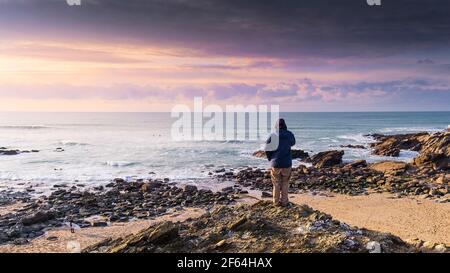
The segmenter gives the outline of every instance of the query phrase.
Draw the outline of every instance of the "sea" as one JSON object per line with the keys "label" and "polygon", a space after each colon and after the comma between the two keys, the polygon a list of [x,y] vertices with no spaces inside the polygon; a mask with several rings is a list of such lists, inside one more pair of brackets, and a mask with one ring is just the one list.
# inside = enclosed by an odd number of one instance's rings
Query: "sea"
{"label": "sea", "polygon": [[[198,140],[174,140],[171,134],[171,129],[176,119],[171,117],[170,113],[0,113],[0,147],[23,150],[39,150],[39,153],[25,153],[10,156],[0,155],[0,190],[10,189],[21,190],[31,186],[41,193],[49,192],[55,184],[82,184],[86,187],[92,187],[109,183],[112,179],[120,177],[128,180],[166,178],[175,183],[196,185],[213,189],[219,187],[220,183],[211,178],[208,173],[221,168],[237,170],[246,166],[268,168],[267,160],[253,157],[252,153],[260,148],[264,140]],[[304,150],[312,154],[327,150],[340,149],[345,150],[344,161],[363,159],[374,162],[392,158],[371,155],[370,149],[362,149],[340,148],[341,145],[367,145],[374,140],[366,135],[375,133],[390,134],[443,131],[450,125],[450,112],[410,112],[296,113],[280,113],[285,120],[289,128],[295,135],[297,142],[294,148]],[[416,156],[416,152],[402,151],[398,160],[409,161]],[[306,164],[295,160],[294,165]]]}

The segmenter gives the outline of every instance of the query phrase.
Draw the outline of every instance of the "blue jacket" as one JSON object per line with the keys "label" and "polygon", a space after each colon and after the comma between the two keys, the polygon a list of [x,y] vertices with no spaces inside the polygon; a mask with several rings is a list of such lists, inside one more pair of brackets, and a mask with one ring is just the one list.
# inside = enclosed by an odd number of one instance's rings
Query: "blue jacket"
{"label": "blue jacket", "polygon": [[277,149],[274,151],[266,151],[267,157],[271,164],[271,167],[280,168],[287,168],[292,167],[292,162],[291,147],[295,145],[296,141],[294,135],[289,130],[285,129],[279,129],[279,132],[273,134],[267,139],[266,144],[273,142],[272,138],[278,136],[279,138],[279,143]]}

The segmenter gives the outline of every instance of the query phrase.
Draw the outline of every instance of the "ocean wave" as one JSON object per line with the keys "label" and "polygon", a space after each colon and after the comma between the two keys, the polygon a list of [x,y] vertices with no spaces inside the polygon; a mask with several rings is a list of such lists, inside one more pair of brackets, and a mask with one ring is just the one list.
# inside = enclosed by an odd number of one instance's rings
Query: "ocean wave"
{"label": "ocean wave", "polygon": [[90,144],[87,143],[72,141],[65,141],[63,140],[58,142],[59,145],[68,146],[86,146]]}
{"label": "ocean wave", "polygon": [[355,141],[359,143],[367,143],[372,141],[372,138],[361,133],[359,133],[355,134],[343,135],[338,136],[338,138],[343,139],[351,140]]}
{"label": "ocean wave", "polygon": [[388,127],[380,130],[381,133],[390,133],[409,132],[428,132],[432,133],[442,131],[444,130],[444,128],[428,127]]}

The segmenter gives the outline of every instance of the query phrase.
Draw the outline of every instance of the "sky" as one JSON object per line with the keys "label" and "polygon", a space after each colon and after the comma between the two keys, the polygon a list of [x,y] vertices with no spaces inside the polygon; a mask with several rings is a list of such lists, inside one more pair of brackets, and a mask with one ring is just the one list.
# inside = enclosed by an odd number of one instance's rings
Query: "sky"
{"label": "sky", "polygon": [[175,104],[192,104],[194,97],[202,97],[205,105],[254,104],[279,105],[282,111],[450,111],[450,0],[381,0],[381,6],[369,6],[365,0],[147,0],[81,0],[81,6],[69,6],[65,0],[0,0],[0,111],[88,111],[127,112],[170,111]]}

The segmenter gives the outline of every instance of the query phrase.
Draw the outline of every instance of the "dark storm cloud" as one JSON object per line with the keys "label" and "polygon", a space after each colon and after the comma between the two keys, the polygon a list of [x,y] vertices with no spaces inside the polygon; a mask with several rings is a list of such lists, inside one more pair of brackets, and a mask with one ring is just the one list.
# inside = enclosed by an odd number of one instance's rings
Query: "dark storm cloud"
{"label": "dark storm cloud", "polygon": [[450,44],[450,0],[384,0],[381,7],[372,7],[367,5],[365,0],[317,0],[311,1],[289,0],[165,0],[144,1],[140,0],[82,0],[82,7],[69,7],[64,0],[27,0],[9,1],[1,0],[0,16],[1,31],[21,33],[25,31],[42,36],[61,35],[75,39],[105,39],[143,43],[151,42],[158,44],[193,48],[209,54],[249,56],[266,56],[284,58],[311,56],[330,58],[387,56],[407,51],[446,50]]}

